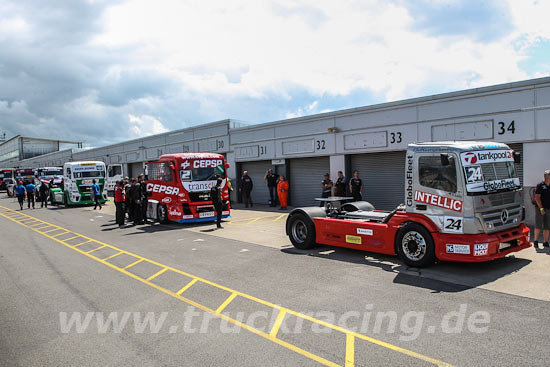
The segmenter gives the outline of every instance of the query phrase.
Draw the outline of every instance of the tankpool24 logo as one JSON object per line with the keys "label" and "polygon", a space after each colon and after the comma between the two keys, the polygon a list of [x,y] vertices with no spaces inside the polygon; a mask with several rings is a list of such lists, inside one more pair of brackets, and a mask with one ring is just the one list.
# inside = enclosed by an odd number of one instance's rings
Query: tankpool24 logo
{"label": "tankpool24 logo", "polygon": [[463,155],[463,159],[468,165],[472,165],[476,163],[477,163],[477,158],[476,154],[472,152],[468,152]]}
{"label": "tankpool24 logo", "polygon": [[486,150],[482,151],[469,152],[461,153],[462,162],[464,166],[470,166],[475,164],[503,162],[508,161],[513,161],[513,150]]}

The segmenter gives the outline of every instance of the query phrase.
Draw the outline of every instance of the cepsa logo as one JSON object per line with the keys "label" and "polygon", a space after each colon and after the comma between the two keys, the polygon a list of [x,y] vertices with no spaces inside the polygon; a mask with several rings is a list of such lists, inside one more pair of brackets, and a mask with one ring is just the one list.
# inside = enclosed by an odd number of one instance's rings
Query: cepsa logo
{"label": "cepsa logo", "polygon": [[222,160],[211,159],[213,160],[195,160],[193,163],[193,168],[207,168],[211,167],[214,168],[219,166],[223,164]]}
{"label": "cepsa logo", "polygon": [[179,192],[179,188],[170,186],[156,184],[148,183],[146,187],[147,191],[155,193],[164,193],[167,195],[177,195]]}

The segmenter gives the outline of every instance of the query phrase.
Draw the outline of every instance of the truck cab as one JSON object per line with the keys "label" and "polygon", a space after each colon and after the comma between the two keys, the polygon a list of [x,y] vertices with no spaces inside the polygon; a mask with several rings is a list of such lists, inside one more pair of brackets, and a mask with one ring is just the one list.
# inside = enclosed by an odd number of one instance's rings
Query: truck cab
{"label": "truck cab", "polygon": [[319,243],[388,254],[397,254],[410,266],[426,266],[438,260],[469,262],[487,261],[505,256],[509,253],[529,247],[529,230],[524,224],[523,190],[515,166],[520,161],[520,156],[504,144],[491,142],[428,142],[409,144],[406,155],[405,178],[405,195],[403,203],[392,212],[377,210],[368,202],[349,202],[349,198],[317,199],[325,202],[325,208],[298,208],[291,212],[287,221],[287,232],[293,244],[299,248],[307,248]]}
{"label": "truck cab", "polygon": [[63,183],[56,188],[52,188],[50,194],[52,204],[62,204],[67,206],[76,205],[85,205],[94,203],[92,187],[94,178],[100,186],[100,190],[102,194],[100,198],[101,203],[107,202],[107,193],[105,185],[105,164],[100,161],[83,161],[81,162],[68,162],[63,165]]}
{"label": "truck cab", "polygon": [[230,209],[226,170],[228,166],[223,155],[212,153],[179,153],[163,155],[157,161],[145,162],[146,188],[149,196],[147,214],[149,218],[156,219],[163,223],[173,221],[181,223],[190,222],[212,221],[216,219],[216,214],[210,196],[210,189],[216,185],[217,178],[222,178],[222,199],[224,203],[222,218],[229,217]]}
{"label": "truck cab", "polygon": [[107,184],[106,184],[108,193],[109,192],[114,191],[115,186],[117,181],[124,179],[123,174],[123,168],[122,164],[110,164],[107,168],[107,175],[106,180]]}
{"label": "truck cab", "polygon": [[58,185],[61,181],[63,174],[63,167],[40,167],[35,170],[35,176],[34,183],[37,189],[36,192],[37,200],[39,197],[39,193],[40,187],[43,183],[50,184],[52,179],[54,184],[54,185]]}
{"label": "truck cab", "polygon": [[10,186],[13,187],[15,180],[14,176],[15,170],[11,168],[8,168],[4,169],[0,169],[0,190],[5,190],[7,191],[9,196],[11,196],[9,188]]}

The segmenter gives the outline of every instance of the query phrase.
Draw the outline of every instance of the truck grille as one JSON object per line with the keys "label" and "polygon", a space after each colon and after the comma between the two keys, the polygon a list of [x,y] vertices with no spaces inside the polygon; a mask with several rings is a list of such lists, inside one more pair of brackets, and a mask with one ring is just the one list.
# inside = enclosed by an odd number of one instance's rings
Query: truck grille
{"label": "truck grille", "polygon": [[515,196],[516,192],[512,191],[510,192],[497,193],[490,195],[489,196],[489,200],[492,206],[499,206],[513,204],[515,199]]}
{"label": "truck grille", "polygon": [[192,203],[193,202],[203,202],[210,201],[210,194],[208,191],[205,191],[201,192],[193,192],[189,193],[189,197]]}
{"label": "truck grille", "polygon": [[[493,226],[493,230],[499,230],[519,224],[521,220],[522,208],[520,204],[512,206],[491,210],[481,213],[481,216],[483,220],[484,226],[490,231],[487,227],[490,222]],[[508,212],[508,218],[505,224],[502,221],[502,213],[505,208]],[[518,218],[516,222],[514,222],[514,218]]]}

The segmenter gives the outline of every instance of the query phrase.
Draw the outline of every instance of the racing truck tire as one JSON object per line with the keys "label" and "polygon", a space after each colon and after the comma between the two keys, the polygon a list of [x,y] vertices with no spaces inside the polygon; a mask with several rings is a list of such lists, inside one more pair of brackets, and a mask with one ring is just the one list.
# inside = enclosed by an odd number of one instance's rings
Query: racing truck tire
{"label": "racing truck tire", "polygon": [[403,226],[398,233],[396,240],[397,253],[400,259],[406,264],[411,267],[415,267],[419,268],[429,266],[435,263],[436,258],[435,253],[435,247],[433,239],[429,231],[424,227],[418,223],[410,222]]}
{"label": "racing truck tire", "polygon": [[167,209],[165,205],[158,205],[157,208],[157,217],[159,221],[159,223],[164,224],[168,223],[168,220]]}
{"label": "racing truck tire", "polygon": [[287,226],[288,234],[292,244],[295,248],[304,250],[313,248],[316,243],[315,238],[316,240],[315,226],[312,218],[304,214],[299,212],[292,215],[288,217]]}

